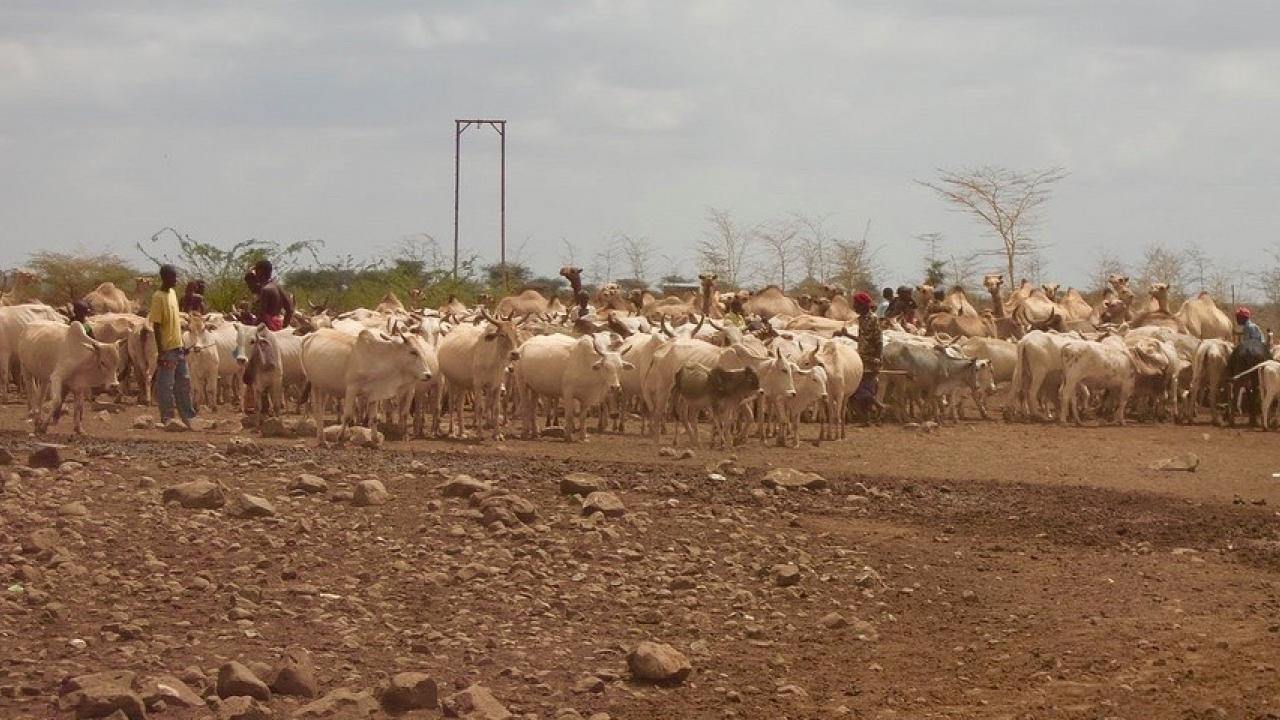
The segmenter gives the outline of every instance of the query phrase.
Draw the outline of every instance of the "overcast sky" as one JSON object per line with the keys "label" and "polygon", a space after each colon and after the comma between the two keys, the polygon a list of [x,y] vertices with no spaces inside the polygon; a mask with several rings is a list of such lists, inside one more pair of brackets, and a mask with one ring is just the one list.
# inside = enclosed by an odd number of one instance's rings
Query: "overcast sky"
{"label": "overcast sky", "polygon": [[[824,216],[839,235],[860,235],[868,221],[887,280],[917,280],[922,247],[912,236],[937,230],[948,238],[944,252],[966,253],[992,244],[967,217],[949,212],[912,179],[932,177],[935,169],[981,164],[1028,168],[1063,165],[1071,172],[1050,203],[1042,230],[1050,276],[1079,285],[1104,247],[1134,258],[1145,243],[1202,244],[1228,265],[1245,263],[1273,245],[1280,209],[1280,2],[1172,0],[892,0],[857,2],[682,0],[671,2],[173,2],[6,0],[0,11],[0,266],[18,266],[33,249],[108,248],[134,258],[133,244],[166,225],[215,241],[324,239],[328,255],[383,253],[414,232],[452,241],[453,118],[481,116],[508,119],[508,239],[542,272],[560,264],[564,237],[583,250],[618,231],[643,236],[688,267],[709,206],[724,207],[745,224],[798,212]],[[493,132],[464,134],[462,233],[464,250],[497,255],[497,140]]]}

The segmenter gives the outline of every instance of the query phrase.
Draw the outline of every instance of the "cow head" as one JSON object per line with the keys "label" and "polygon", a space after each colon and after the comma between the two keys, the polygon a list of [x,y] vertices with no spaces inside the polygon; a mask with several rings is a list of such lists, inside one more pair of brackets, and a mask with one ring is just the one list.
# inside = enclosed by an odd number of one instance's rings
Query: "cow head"
{"label": "cow head", "polygon": [[977,391],[980,391],[986,394],[990,394],[996,392],[996,379],[993,366],[990,360],[986,359],[976,359],[972,361],[972,388]]}
{"label": "cow head", "polygon": [[622,359],[623,355],[630,350],[630,346],[622,352],[604,349],[598,337],[593,336],[585,336],[578,342],[589,344],[597,359],[591,364],[592,372],[603,375],[604,384],[610,392],[617,392],[621,390],[620,376],[623,371],[636,369],[633,364]]}
{"label": "cow head", "polygon": [[483,340],[487,342],[499,342],[507,347],[509,352],[509,360],[514,361],[519,359],[519,349],[520,341],[515,323],[509,317],[505,319],[495,318],[482,308],[479,317],[489,323],[489,327],[484,331]]}
{"label": "cow head", "polygon": [[758,367],[762,388],[766,394],[789,398],[794,397],[797,393],[794,380],[795,365],[781,354],[781,348],[775,348],[773,356]]}

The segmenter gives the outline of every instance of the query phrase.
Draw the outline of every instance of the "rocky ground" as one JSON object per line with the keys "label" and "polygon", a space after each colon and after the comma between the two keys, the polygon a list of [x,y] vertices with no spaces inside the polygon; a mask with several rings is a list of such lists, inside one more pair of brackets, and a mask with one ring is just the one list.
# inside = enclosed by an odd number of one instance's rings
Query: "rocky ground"
{"label": "rocky ground", "polygon": [[[1246,478],[1237,490],[1185,491],[1214,480],[1239,452],[1183,427],[1174,444],[1128,431],[1029,431],[1026,466],[999,473],[985,444],[994,433],[1014,439],[1018,429],[997,424],[942,429],[935,438],[883,427],[835,444],[790,451],[751,447],[733,457],[706,449],[683,461],[630,438],[598,438],[587,445],[411,443],[372,449],[319,449],[299,441],[242,441],[228,430],[192,435],[130,430],[127,414],[88,425],[93,437],[41,452],[12,406],[2,410],[0,444],[11,456],[0,478],[0,718],[308,718],[422,717],[639,718],[1280,718],[1280,521],[1267,479]],[[1201,459],[1197,473],[1158,474],[1141,458],[1119,467],[1124,452],[1177,454],[1194,444]],[[1275,437],[1253,432],[1240,441],[1261,448],[1253,464],[1280,463]],[[1087,484],[1040,472],[1042,459],[1055,456],[1073,473],[1096,473]],[[953,466],[911,471],[943,445]],[[1156,494],[1128,475],[1169,483]]]}

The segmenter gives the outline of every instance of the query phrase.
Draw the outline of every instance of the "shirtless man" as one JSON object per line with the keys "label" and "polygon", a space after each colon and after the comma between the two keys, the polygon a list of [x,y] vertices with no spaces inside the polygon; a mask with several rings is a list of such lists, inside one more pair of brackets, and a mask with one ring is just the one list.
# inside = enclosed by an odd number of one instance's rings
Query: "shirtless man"
{"label": "shirtless man", "polygon": [[277,280],[273,276],[273,267],[270,261],[264,259],[257,262],[254,266],[253,273],[256,283],[249,283],[249,288],[257,294],[258,301],[256,310],[259,321],[266,324],[272,331],[278,331],[290,325],[294,314],[294,308],[292,300],[280,287]]}

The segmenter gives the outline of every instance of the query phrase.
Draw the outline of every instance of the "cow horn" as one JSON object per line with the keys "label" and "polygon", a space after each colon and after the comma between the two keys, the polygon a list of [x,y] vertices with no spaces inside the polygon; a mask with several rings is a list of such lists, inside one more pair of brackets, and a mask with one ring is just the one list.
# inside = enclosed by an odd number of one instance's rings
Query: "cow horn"
{"label": "cow horn", "polygon": [[480,307],[478,317],[483,320],[493,323],[497,322],[489,313],[485,307]]}
{"label": "cow horn", "polygon": [[659,322],[659,330],[669,338],[674,338],[674,334],[667,324],[665,315],[660,315]]}

